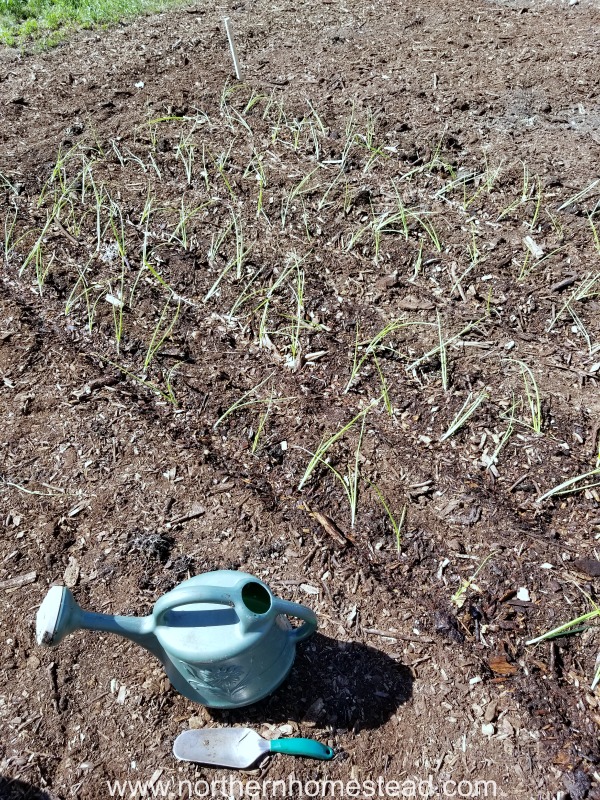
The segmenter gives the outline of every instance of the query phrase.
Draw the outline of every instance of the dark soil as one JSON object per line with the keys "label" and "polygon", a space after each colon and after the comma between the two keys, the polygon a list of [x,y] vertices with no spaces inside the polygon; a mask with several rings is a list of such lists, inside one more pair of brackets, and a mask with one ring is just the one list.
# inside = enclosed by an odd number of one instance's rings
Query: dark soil
{"label": "dark soil", "polygon": [[[558,483],[596,469],[599,452],[600,301],[600,56],[597,39],[600,10],[592,3],[491,2],[426,5],[326,1],[316,4],[197,6],[96,33],[83,32],[48,54],[0,51],[0,219],[4,236],[0,307],[0,521],[0,797],[105,798],[108,780],[196,780],[229,773],[174,761],[172,741],[186,726],[250,725],[266,736],[309,735],[335,746],[339,755],[328,765],[278,755],[244,778],[350,779],[496,781],[499,796],[599,798],[600,691],[591,691],[600,641],[598,627],[531,647],[524,642],[590,610],[598,599],[600,496],[595,486],[539,500]],[[174,693],[156,659],[124,639],[77,631],[51,652],[35,644],[35,613],[51,583],[67,583],[82,607],[107,613],[147,615],[159,596],[190,576],[214,569],[240,569],[260,577],[281,597],[303,603],[318,613],[321,631],[299,649],[291,677],[268,699],[245,710],[212,712]],[[299,490],[312,451],[361,412],[361,417],[327,453],[338,477],[321,462]],[[244,84],[234,82],[221,17],[232,17],[244,70]],[[359,444],[359,494],[355,526],[341,478],[354,468]],[[482,402],[459,430],[440,441],[459,411],[478,397]],[[407,509],[398,541],[381,498],[397,523]],[[456,593],[489,558],[458,600]]]}

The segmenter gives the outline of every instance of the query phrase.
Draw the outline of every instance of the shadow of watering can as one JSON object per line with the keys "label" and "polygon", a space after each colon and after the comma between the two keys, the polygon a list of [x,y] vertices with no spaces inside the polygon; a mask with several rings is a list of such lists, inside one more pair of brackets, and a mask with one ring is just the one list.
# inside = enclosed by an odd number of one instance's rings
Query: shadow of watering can
{"label": "shadow of watering can", "polygon": [[[255,703],[273,692],[286,678],[294,661],[296,644],[310,636],[317,628],[316,614],[304,606],[277,598],[263,582],[244,572],[222,570],[203,574],[185,581],[157,601],[151,615],[142,618],[106,615],[81,610],[67,587],[52,586],[37,613],[36,635],[39,644],[55,645],[78,628],[116,633],[141,645],[160,659],[174,688],[187,698],[212,708],[235,708]],[[287,616],[300,618],[304,623],[296,629],[291,626]]]}

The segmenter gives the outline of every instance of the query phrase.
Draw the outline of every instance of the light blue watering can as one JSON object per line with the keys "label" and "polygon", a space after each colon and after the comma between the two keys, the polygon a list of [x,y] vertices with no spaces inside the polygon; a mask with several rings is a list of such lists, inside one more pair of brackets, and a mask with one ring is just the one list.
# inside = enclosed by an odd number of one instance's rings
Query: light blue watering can
{"label": "light blue watering can", "polygon": [[[244,572],[222,570],[203,574],[185,581],[157,601],[151,615],[141,618],[108,615],[84,611],[77,604],[69,588],[58,586],[51,587],[37,614],[36,634],[39,645],[56,645],[67,635],[78,629],[85,629],[117,633],[145,647],[161,661],[174,688],[187,698],[212,708],[235,708],[255,703],[273,692],[286,678],[294,661],[296,643],[306,639],[316,630],[317,620],[314,612],[304,606],[277,598],[263,582]],[[300,618],[304,622],[300,627],[292,628],[287,616]]]}

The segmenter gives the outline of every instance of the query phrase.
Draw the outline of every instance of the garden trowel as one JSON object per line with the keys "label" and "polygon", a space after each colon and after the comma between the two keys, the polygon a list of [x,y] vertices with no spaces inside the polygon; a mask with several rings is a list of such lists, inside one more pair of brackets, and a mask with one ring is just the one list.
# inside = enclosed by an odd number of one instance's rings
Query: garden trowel
{"label": "garden trowel", "polygon": [[262,756],[268,753],[282,753],[324,760],[331,760],[335,754],[332,748],[314,740],[305,738],[288,738],[272,740],[266,740],[249,728],[213,728],[211,729],[189,730],[180,734],[175,741],[173,751],[176,758],[216,766],[238,768],[246,768],[250,766]]}

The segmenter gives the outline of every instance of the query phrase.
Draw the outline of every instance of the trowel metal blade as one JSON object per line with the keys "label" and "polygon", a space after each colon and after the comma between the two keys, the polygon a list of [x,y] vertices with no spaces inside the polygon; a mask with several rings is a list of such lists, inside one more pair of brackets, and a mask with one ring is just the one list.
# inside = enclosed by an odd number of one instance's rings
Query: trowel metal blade
{"label": "trowel metal blade", "polygon": [[270,751],[269,742],[261,737],[255,732],[248,728],[214,728],[183,731],[175,741],[173,751],[176,758],[209,765],[238,768],[245,768],[251,765],[261,756]]}

